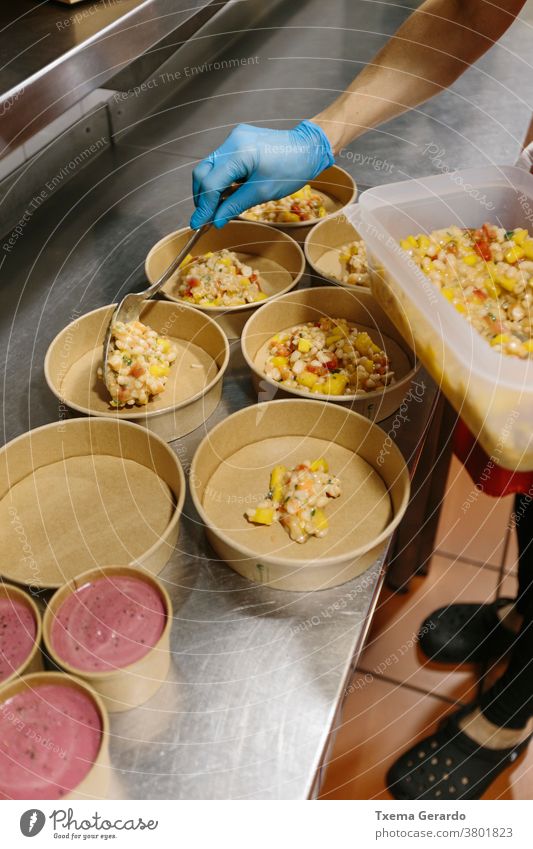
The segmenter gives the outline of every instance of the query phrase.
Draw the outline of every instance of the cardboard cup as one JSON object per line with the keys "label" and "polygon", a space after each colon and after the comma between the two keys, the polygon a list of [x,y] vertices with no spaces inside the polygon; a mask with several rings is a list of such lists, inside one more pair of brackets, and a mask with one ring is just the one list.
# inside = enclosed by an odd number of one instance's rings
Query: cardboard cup
{"label": "cardboard cup", "polygon": [[304,250],[307,261],[313,270],[318,279],[317,283],[321,286],[323,280],[352,291],[370,290],[370,286],[356,285],[342,283],[340,279],[342,270],[339,258],[340,248],[348,243],[363,239],[357,230],[345,216],[341,214],[334,218],[326,219],[322,221],[307,234],[304,245]]}
{"label": "cardboard cup", "polygon": [[[381,421],[394,413],[401,405],[411,382],[421,366],[400,334],[373,297],[368,289],[356,288],[334,290],[330,287],[317,287],[289,293],[265,305],[249,319],[243,331],[241,342],[244,357],[251,371],[253,383],[260,400],[289,397],[323,400],[347,407],[375,421]],[[358,329],[367,331],[375,343],[380,345],[389,357],[395,374],[395,381],[383,390],[372,392],[359,396],[333,396],[285,387],[268,377],[263,371],[268,352],[268,343],[274,335],[295,325],[317,320],[323,316],[345,319],[355,324]]]}
{"label": "cardboard cup", "polygon": [[18,667],[6,678],[0,681],[0,686],[4,686],[18,677],[42,670],[43,666],[42,657],[40,649],[42,634],[42,627],[41,616],[38,608],[31,596],[18,587],[2,582],[0,585],[0,598],[10,599],[24,605],[30,610],[34,620],[36,628],[34,642],[32,648],[23,663]]}
{"label": "cardboard cup", "polygon": [[[235,252],[237,256],[261,275],[263,287],[268,299],[289,291],[297,285],[305,270],[305,258],[299,245],[288,235],[259,223],[232,221],[220,230],[212,228],[202,236],[196,244],[193,252],[195,256],[211,251],[216,252],[226,248]],[[147,278],[151,284],[158,279],[191,235],[190,228],[183,228],[159,240],[146,257],[145,268]],[[265,301],[232,307],[191,306],[214,319],[230,338],[238,338],[246,321]],[[177,272],[162,289],[162,293],[170,300],[182,304],[183,300],[177,296]]]}
{"label": "cardboard cup", "polygon": [[[49,601],[43,620],[43,636],[48,655],[58,667],[91,685],[101,698],[107,710],[111,713],[126,711],[144,703],[155,694],[167,677],[170,663],[170,633],[173,616],[171,600],[166,590],[158,580],[144,570],[126,566],[105,566],[98,569],[91,569],[79,575],[60,588]],[[71,594],[90,581],[108,577],[114,577],[122,575],[130,576],[141,580],[155,589],[162,599],[165,607],[166,623],[159,640],[144,656],[134,663],[108,671],[89,671],[75,667],[66,661],[54,650],[51,637],[52,629],[58,610]]]}
{"label": "cardboard cup", "polygon": [[[251,580],[284,590],[311,591],[337,586],[359,575],[375,561],[404,514],[409,497],[409,476],[401,453],[385,432],[362,416],[340,406],[313,400],[293,399],[269,402],[246,408],[232,415],[213,429],[199,445],[192,462],[190,484],[193,501],[205,526],[208,539],[219,557],[238,573]],[[292,467],[306,459],[311,460],[325,456],[332,473],[341,479],[342,495],[328,504],[326,511],[329,523],[329,533],[322,539],[312,538],[303,544],[294,543],[279,523],[269,526],[254,525],[246,520],[244,512],[265,497],[272,468],[279,463]]]}
{"label": "cardboard cup", "polygon": [[29,431],[0,449],[0,531],[3,541],[3,557],[0,571],[5,578],[21,584],[43,588],[57,588],[84,570],[110,563],[138,565],[157,575],[168,560],[177,541],[179,522],[185,496],[185,478],[179,460],[167,444],[150,431],[124,420],[90,417],[66,420]]}
{"label": "cardboard cup", "polygon": [[83,681],[78,678],[58,672],[37,672],[14,680],[8,684],[0,687],[0,704],[25,689],[34,690],[37,686],[54,684],[71,687],[81,691],[90,698],[96,707],[101,719],[101,743],[97,756],[91,768],[79,784],[61,799],[66,800],[101,799],[106,797],[110,779],[111,769],[109,755],[109,721],[107,712],[102,701],[96,692]]}
{"label": "cardboard cup", "polygon": [[178,355],[170,370],[169,379],[164,391],[145,406],[116,409],[110,406],[110,397],[103,381],[97,375],[98,368],[102,365],[104,337],[115,305],[99,308],[75,320],[61,331],[50,344],[45,359],[44,370],[48,386],[61,403],[78,412],[88,415],[113,417],[130,420],[142,425],[167,441],[171,441],[190,432],[203,423],[214,411],[221,397],[223,378],[229,362],[229,345],[225,334],[210,317],[182,303],[178,304],[164,301],[146,301],[140,319],[161,334],[170,338],[177,345]]}
{"label": "cardboard cup", "polygon": [[[357,187],[355,181],[349,173],[337,165],[333,165],[325,170],[314,179],[307,182],[312,188],[323,196],[323,204],[326,210],[326,216],[314,219],[310,222],[287,222],[283,223],[263,222],[274,228],[284,231],[290,232],[291,236],[299,242],[303,243],[308,234],[320,223],[332,218],[336,221],[341,210],[348,205],[355,202],[357,195]],[[244,212],[239,218],[246,221]]]}

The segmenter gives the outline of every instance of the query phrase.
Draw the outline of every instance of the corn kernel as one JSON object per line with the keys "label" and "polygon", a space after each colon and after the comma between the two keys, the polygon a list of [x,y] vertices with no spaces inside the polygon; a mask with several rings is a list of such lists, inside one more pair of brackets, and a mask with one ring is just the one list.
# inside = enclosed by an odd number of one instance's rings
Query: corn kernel
{"label": "corn kernel", "polygon": [[472,254],[465,255],[463,258],[463,262],[469,266],[473,266],[479,262],[479,258],[476,254],[472,253]]}
{"label": "corn kernel", "polygon": [[171,347],[169,339],[159,338],[157,340],[157,345],[162,349],[163,353],[168,353]]}
{"label": "corn kernel", "polygon": [[455,296],[455,289],[450,287],[444,287],[441,291],[445,298],[446,298],[450,301],[452,301]]}

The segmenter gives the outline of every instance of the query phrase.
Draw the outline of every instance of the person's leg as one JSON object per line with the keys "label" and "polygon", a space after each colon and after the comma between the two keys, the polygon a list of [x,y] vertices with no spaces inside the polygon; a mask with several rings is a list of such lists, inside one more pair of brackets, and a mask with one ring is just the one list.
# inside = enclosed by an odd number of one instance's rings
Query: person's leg
{"label": "person's leg", "polygon": [[512,636],[510,660],[505,672],[477,703],[454,714],[433,734],[423,740],[395,761],[387,774],[387,782],[393,797],[401,799],[427,799],[480,798],[491,783],[527,747],[533,727],[533,499],[527,497],[518,497],[515,502],[514,520],[517,534],[519,551],[519,588],[516,601],[513,606],[522,623],[519,633]]}

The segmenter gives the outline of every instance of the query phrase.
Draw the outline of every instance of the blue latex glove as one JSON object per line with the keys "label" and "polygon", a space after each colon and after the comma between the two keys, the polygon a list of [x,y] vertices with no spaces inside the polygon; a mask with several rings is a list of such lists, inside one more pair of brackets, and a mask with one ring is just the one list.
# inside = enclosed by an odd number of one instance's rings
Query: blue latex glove
{"label": "blue latex glove", "polygon": [[[230,219],[259,203],[284,197],[300,188],[334,162],[334,156],[327,136],[319,126],[307,119],[291,130],[275,130],[241,124],[234,128],[222,145],[196,166],[193,172],[193,192],[196,209],[191,218],[190,225],[194,230],[214,219],[214,226],[221,227]],[[218,207],[220,193],[235,181],[247,181]]]}

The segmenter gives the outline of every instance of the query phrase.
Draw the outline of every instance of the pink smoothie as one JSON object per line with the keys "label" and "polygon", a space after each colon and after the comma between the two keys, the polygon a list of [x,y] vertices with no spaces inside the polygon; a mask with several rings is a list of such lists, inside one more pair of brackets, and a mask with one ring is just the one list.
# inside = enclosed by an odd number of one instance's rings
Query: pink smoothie
{"label": "pink smoothie", "polygon": [[164,602],[159,592],[144,580],[126,575],[120,575],[91,581],[70,595],[58,609],[51,630],[51,644],[58,657],[80,671],[108,671],[130,665],[144,656],[159,640],[166,624],[166,614]]}
{"label": "pink smoothie", "polygon": [[33,649],[37,630],[35,619],[31,608],[22,601],[12,597],[0,596],[0,682],[6,679],[23,664]]}
{"label": "pink smoothie", "polygon": [[32,690],[24,689],[0,704],[0,799],[59,799],[76,787],[89,771],[99,751],[102,733],[101,719],[96,707],[88,695],[70,686],[53,683],[36,685]]}

